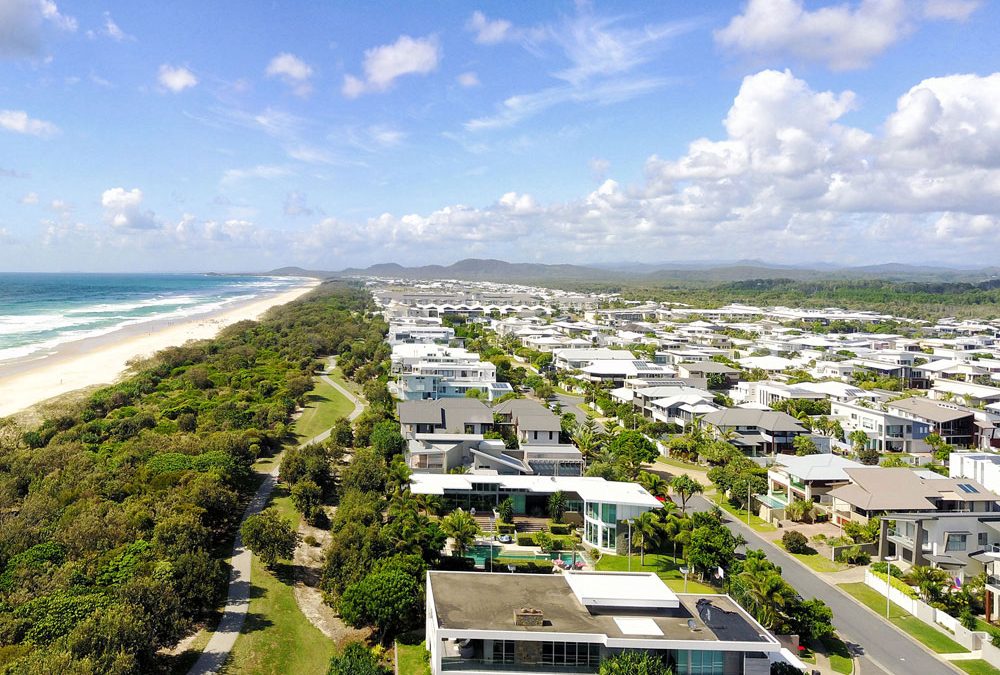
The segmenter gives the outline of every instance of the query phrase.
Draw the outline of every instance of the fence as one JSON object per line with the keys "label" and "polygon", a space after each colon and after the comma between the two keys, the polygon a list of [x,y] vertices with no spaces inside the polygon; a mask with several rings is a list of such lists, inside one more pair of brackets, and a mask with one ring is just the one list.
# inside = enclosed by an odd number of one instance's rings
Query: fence
{"label": "fence", "polygon": [[875,557],[878,553],[878,542],[869,542],[871,543],[854,544],[850,544],[839,546],[831,546],[831,560],[837,561],[839,554],[843,551],[857,546],[862,552],[866,553],[870,556]]}
{"label": "fence", "polygon": [[944,612],[928,605],[919,599],[909,597],[903,592],[891,586],[887,581],[880,578],[868,570],[865,576],[865,584],[885,596],[887,587],[889,588],[889,600],[896,605],[923,622],[939,630],[943,628],[949,632],[949,637],[959,644],[971,651],[980,650],[984,643],[988,643],[985,633],[970,631],[960,624],[958,620]]}

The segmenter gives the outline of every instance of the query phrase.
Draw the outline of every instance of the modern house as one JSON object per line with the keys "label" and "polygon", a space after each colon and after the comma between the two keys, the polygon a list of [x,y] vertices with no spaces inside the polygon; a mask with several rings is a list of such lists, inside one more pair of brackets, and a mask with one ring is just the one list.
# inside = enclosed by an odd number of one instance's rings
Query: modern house
{"label": "modern house", "polygon": [[812,501],[820,504],[829,505],[831,501],[829,494],[832,489],[849,483],[850,479],[845,470],[865,467],[858,462],[830,453],[801,456],[782,454],[777,455],[774,463],[768,470],[768,495],[758,495],[758,501],[773,513],[765,514],[768,521],[772,515],[782,517],[784,513],[777,513],[796,500]]}
{"label": "modern house", "polygon": [[930,449],[923,439],[930,433],[931,426],[925,421],[892,414],[877,407],[871,407],[855,403],[833,402],[831,406],[831,417],[840,422],[846,437],[855,431],[863,431],[868,437],[868,447],[882,452],[929,453]]}
{"label": "modern house", "polygon": [[419,321],[415,319],[403,320],[396,319],[390,322],[386,340],[390,346],[401,344],[447,344],[455,337],[454,328],[440,324],[440,320],[435,321],[431,320]]}
{"label": "modern house", "polygon": [[528,399],[510,399],[499,404],[493,409],[495,428],[503,432],[509,430],[510,435],[517,440],[518,448],[505,450],[504,455],[521,460],[531,468],[530,473],[541,475],[581,476],[585,468],[585,461],[575,445],[560,443],[561,420],[547,408],[536,401]]}
{"label": "modern house", "polygon": [[636,483],[609,481],[599,477],[475,474],[438,474],[416,473],[411,476],[410,490],[414,494],[429,494],[441,496],[445,513],[459,507],[488,513],[509,496],[513,501],[515,515],[540,516],[548,513],[548,498],[555,492],[565,493],[568,512],[579,514],[579,521],[584,525],[584,543],[608,553],[626,548],[628,522],[645,512],[663,507],[661,502]]}
{"label": "modern house", "polygon": [[953,513],[993,513],[997,511],[996,503],[1000,496],[988,490],[981,484],[970,479],[947,478],[929,471],[916,471],[906,468],[863,467],[845,469],[851,483],[832,489],[829,493],[831,500],[831,520],[840,526],[849,521],[864,523],[876,516],[886,516],[893,519],[901,514],[920,513],[930,514]]}
{"label": "modern house", "polygon": [[617,350],[601,347],[595,348],[574,348],[553,350],[554,359],[553,364],[557,370],[580,370],[597,361],[618,360],[624,360],[631,361],[636,359],[629,350]]}
{"label": "modern house", "polygon": [[703,415],[702,421],[720,434],[733,434],[730,442],[751,456],[794,452],[793,440],[796,436],[809,433],[795,418],[783,412],[737,408],[728,408]]}
{"label": "modern house", "polygon": [[478,354],[462,349],[433,344],[399,344],[394,346],[391,358],[391,371],[397,380],[390,384],[390,390],[401,400],[433,400],[442,398],[463,397],[471,390],[477,390],[490,401],[513,391],[509,383],[496,381],[496,366],[492,363],[480,361]]}
{"label": "modern house", "polygon": [[474,473],[491,472],[500,475],[542,475],[579,476],[585,467],[582,455],[575,446],[558,444],[558,430],[552,442],[547,439],[552,422],[539,415],[525,415],[522,422],[527,436],[539,436],[534,443],[525,443],[518,448],[507,448],[504,441],[496,438],[488,439],[483,435],[495,429],[493,412],[483,402],[473,399],[463,398],[432,401],[405,401],[396,405],[402,434],[407,443],[405,461],[412,471],[422,473],[445,473],[458,468]]}
{"label": "modern house", "polygon": [[426,582],[426,639],[432,674],[513,672],[527,674],[598,673],[601,661],[625,650],[636,650],[660,655],[677,675],[769,675],[771,659],[782,660],[779,641],[727,595],[675,594],[653,573],[582,572],[548,575],[429,571]]}
{"label": "modern house", "polygon": [[886,403],[886,411],[903,418],[923,423],[929,426],[931,432],[940,435],[945,442],[960,448],[975,447],[977,431],[974,412],[957,404],[917,397],[910,397]]}

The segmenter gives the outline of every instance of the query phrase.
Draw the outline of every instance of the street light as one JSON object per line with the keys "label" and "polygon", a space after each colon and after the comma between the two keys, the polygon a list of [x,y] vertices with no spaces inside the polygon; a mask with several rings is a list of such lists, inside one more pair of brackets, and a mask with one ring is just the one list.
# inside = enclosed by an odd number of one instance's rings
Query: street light
{"label": "street light", "polygon": [[886,609],[886,618],[888,622],[890,619],[890,603],[891,581],[892,576],[891,573],[891,563],[895,560],[895,556],[886,556],[882,559],[886,564],[886,586],[887,584],[886,595],[887,600]]}

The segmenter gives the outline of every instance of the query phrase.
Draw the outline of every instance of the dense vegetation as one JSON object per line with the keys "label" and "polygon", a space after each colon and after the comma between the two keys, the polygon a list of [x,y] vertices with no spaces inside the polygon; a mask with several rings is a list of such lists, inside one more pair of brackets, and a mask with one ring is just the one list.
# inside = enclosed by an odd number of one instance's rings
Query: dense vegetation
{"label": "dense vegetation", "polygon": [[250,467],[255,459],[277,452],[288,439],[290,418],[312,386],[312,374],[322,356],[338,354],[345,369],[378,368],[382,360],[384,324],[372,316],[369,296],[360,289],[326,283],[305,297],[269,313],[262,321],[235,323],[214,339],[170,348],[135,366],[127,378],[48,419],[37,429],[22,430],[7,420],[0,429],[0,671],[7,673],[149,673],[165,669],[157,650],[172,645],[215,606],[227,578],[221,560],[227,553],[240,512],[256,485]]}

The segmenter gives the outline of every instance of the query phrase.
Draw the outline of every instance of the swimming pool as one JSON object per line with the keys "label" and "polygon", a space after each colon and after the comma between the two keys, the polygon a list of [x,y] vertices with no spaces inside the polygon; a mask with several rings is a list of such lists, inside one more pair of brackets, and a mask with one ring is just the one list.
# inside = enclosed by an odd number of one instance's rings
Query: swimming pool
{"label": "swimming pool", "polygon": [[[479,544],[470,547],[466,555],[474,559],[477,567],[485,567],[490,559],[492,550],[492,558],[495,560],[499,558],[529,561],[542,561],[559,559],[571,564],[574,560],[574,552],[555,552],[534,554],[529,552],[519,551],[504,551],[503,547]],[[588,562],[581,551],[577,551],[575,561]]]}
{"label": "swimming pool", "polygon": [[784,509],[787,505],[783,502],[779,501],[770,495],[761,494],[756,496],[759,501],[768,507],[774,509]]}

